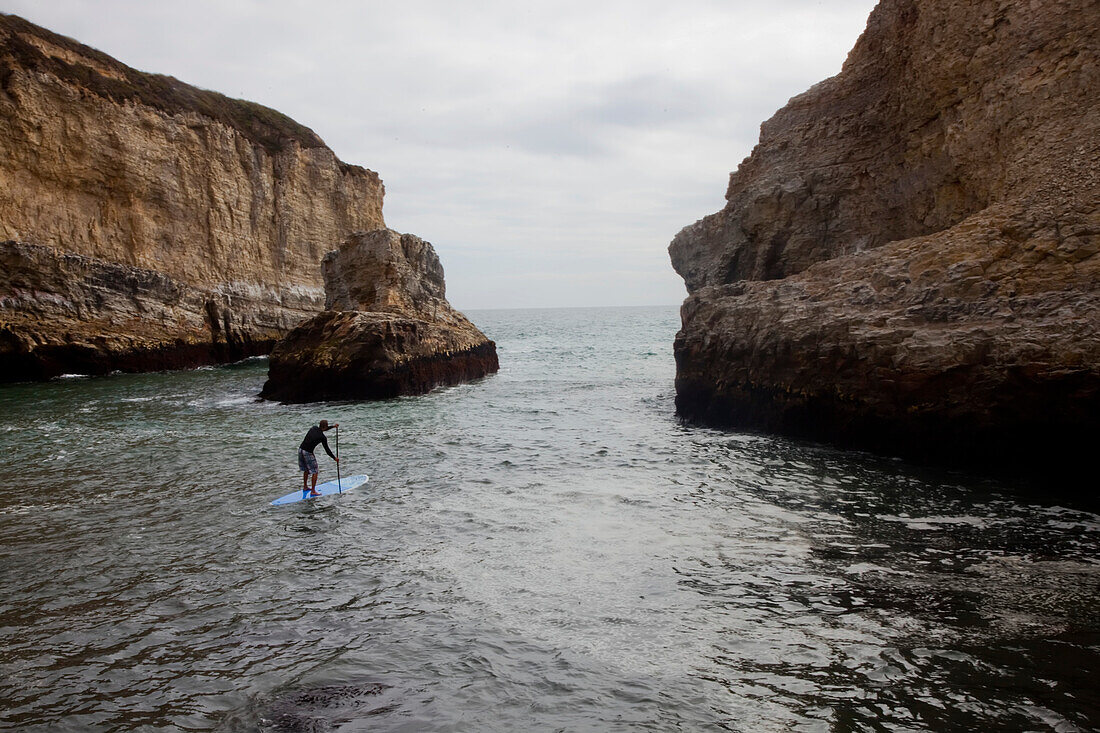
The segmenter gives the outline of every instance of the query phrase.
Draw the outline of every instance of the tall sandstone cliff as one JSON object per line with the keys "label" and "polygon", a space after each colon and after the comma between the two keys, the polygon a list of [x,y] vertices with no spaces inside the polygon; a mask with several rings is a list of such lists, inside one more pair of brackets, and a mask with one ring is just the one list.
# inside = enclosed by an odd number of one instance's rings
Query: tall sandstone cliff
{"label": "tall sandstone cliff", "polygon": [[188,86],[172,78],[137,71],[100,52],[7,14],[0,17],[0,381],[48,377],[64,371],[99,373],[115,369],[149,369],[232,359],[265,352],[297,323],[321,310],[325,301],[320,266],[323,255],[353,231],[383,228],[381,181],[375,172],[342,163],[313,132],[269,108]]}
{"label": "tall sandstone cliff", "polygon": [[760,143],[731,177],[724,209],[682,230],[670,245],[671,262],[689,286],[676,343],[678,411],[684,418],[722,426],[760,429],[919,458],[1004,471],[1028,470],[1070,477],[1090,463],[1094,436],[1100,432],[1100,104],[1100,5],[1092,0],[881,0],[839,75],[794,98],[761,128]]}

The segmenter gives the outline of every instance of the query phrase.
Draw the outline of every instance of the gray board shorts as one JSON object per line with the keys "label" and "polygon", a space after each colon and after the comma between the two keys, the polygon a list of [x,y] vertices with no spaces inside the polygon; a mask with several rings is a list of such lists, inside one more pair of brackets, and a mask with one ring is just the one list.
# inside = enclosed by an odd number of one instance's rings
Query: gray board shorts
{"label": "gray board shorts", "polygon": [[318,474],[318,465],[317,460],[314,454],[306,451],[303,449],[299,449],[298,454],[298,463],[300,471],[314,474]]}

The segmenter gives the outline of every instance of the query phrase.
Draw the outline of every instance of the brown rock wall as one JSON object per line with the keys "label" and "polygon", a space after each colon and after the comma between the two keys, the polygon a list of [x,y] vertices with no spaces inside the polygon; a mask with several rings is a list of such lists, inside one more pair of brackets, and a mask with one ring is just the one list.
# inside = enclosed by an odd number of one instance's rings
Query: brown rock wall
{"label": "brown rock wall", "polygon": [[[353,230],[383,227],[381,181],[375,172],[344,164],[309,130],[270,109],[191,87],[173,79],[136,71],[101,53],[11,16],[0,15],[0,240],[20,241],[123,266],[160,272],[175,282],[209,293],[236,293],[256,311],[241,317],[246,330],[261,321],[292,324],[306,298],[310,312],[319,312],[324,300],[319,264],[323,254]],[[88,337],[114,338],[123,334],[101,328],[110,321],[83,309]],[[48,339],[59,324],[23,317],[29,341]],[[272,334],[259,330],[250,334],[255,340],[270,339]],[[1,291],[7,302],[26,302]],[[81,327],[74,321],[65,325],[77,332]],[[3,316],[16,320],[8,305]]]}
{"label": "brown rock wall", "polygon": [[[49,378],[64,373],[103,374],[114,370],[135,371],[188,367],[205,363],[231,361],[264,353],[295,324],[315,312],[316,300],[311,294],[289,295],[232,289],[202,290],[153,270],[131,267],[79,255],[59,253],[51,248],[14,242],[0,242],[0,373],[9,381]],[[269,308],[268,301],[280,296],[281,308]]]}
{"label": "brown rock wall", "polygon": [[671,259],[690,289],[676,343],[678,412],[686,418],[723,426],[762,429],[929,460],[1065,477],[1083,468],[1090,438],[1100,427],[1100,123],[1100,5],[1090,2],[881,0],[840,74],[797,97],[762,126],[761,143],[731,177],[725,209],[683,230],[670,245]]}
{"label": "brown rock wall", "polygon": [[386,228],[373,231],[353,233],[339,248],[325,255],[322,261],[322,273],[325,281],[326,309],[347,311],[356,310],[416,314],[429,319],[446,319],[456,313],[446,300],[444,272],[436,253],[429,243],[414,235],[399,233]]}
{"label": "brown rock wall", "polygon": [[1098,147],[1076,124],[1082,116],[1093,126],[1098,112],[1094,100],[1100,81],[1097,47],[1100,10],[1092,0],[1055,0],[1038,4],[1019,0],[961,2],[957,0],[883,0],[870,16],[867,29],[847,58],[843,72],[794,98],[761,127],[760,143],[730,178],[725,209],[684,229],[669,247],[673,263],[690,290],[745,279],[775,279],[797,272],[820,260],[946,229],[996,202],[1025,199],[1030,195],[1074,197],[1073,177],[1093,174]]}
{"label": "brown rock wall", "polygon": [[[713,424],[765,430],[939,462],[993,466],[1010,472],[1047,461],[1050,454],[1072,455],[1071,447],[1093,441],[1100,405],[1100,222],[1077,221],[1078,234],[1055,243],[1031,237],[1018,247],[1004,242],[1003,231],[1044,225],[1001,217],[991,210],[944,233],[892,243],[872,251],[836,258],[781,280],[736,283],[699,290],[684,303],[685,327],[676,338],[678,409],[683,416]],[[1063,275],[1066,261],[1074,264],[1068,281]],[[1053,473],[1068,464],[1045,468]]]}

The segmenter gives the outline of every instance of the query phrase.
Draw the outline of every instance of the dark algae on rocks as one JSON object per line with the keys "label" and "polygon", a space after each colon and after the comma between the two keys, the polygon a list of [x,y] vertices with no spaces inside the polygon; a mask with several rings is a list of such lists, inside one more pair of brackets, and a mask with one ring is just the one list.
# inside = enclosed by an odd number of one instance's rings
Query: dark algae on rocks
{"label": "dark algae on rocks", "polygon": [[1100,429],[1100,107],[1100,5],[1083,0],[1043,3],[1021,1],[882,0],[839,74],[794,98],[761,128],[760,142],[730,179],[725,208],[680,231],[670,246],[671,260],[689,289],[675,346],[677,410],[687,421],[788,434],[924,460],[1006,472],[1024,471],[1070,479],[1083,470]]}

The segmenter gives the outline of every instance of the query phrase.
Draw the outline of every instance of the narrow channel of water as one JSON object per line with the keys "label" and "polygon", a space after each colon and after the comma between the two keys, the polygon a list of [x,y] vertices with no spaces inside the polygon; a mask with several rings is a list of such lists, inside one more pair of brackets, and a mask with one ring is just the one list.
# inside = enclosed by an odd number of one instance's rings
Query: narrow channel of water
{"label": "narrow channel of water", "polygon": [[[680,426],[673,414],[675,308],[473,312],[500,350],[501,373],[477,383],[382,403],[287,406],[257,402],[267,363],[160,374],[115,376],[0,387],[0,445],[9,479],[0,503],[0,727],[21,730],[367,730],[376,731],[655,730],[1084,730],[1100,728],[1100,516],[1050,501],[1021,499],[998,484],[784,440]],[[343,470],[373,476],[364,490],[288,508],[267,503],[297,486],[295,449],[307,427],[321,418],[338,421]],[[336,475],[322,455],[322,478]]]}

